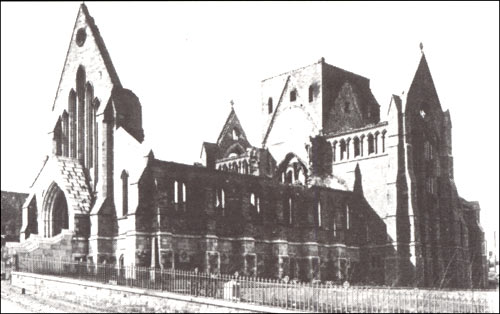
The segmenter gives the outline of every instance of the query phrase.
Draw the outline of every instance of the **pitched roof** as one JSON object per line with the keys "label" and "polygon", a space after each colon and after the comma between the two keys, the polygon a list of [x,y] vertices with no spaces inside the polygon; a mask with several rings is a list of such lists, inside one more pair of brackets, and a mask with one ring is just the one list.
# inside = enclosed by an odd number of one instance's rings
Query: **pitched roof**
{"label": "pitched roof", "polygon": [[103,59],[113,84],[117,86],[121,86],[121,84],[117,74],[110,57],[108,50],[107,50],[103,39],[96,24],[95,24],[94,19],[90,14],[86,5],[83,2],[81,5],[81,9],[85,15],[86,20],[94,35],[96,42],[98,48]]}
{"label": "pitched roof", "polygon": [[241,131],[241,135],[246,139],[247,138],[243,128],[242,127],[240,122],[233,107],[232,107],[229,115],[219,135],[216,143],[217,143],[219,146],[224,136],[235,124],[240,126]]}
{"label": "pitched roof", "polygon": [[[82,3],[76,18],[74,27],[73,34],[75,34],[75,29],[77,25],[78,18],[82,13],[85,17],[85,20],[91,31],[95,39],[96,44],[103,59],[108,73],[109,73],[112,83],[116,86],[121,87],[121,83],[119,79],[116,71],[111,60],[109,53],[104,43],[104,41],[95,22],[93,17],[90,14],[86,5]],[[71,46],[74,40],[73,35],[69,44],[61,76],[60,77],[59,85],[61,84],[65,67],[69,56]],[[59,86],[53,104],[52,110],[54,110],[56,102],[59,92]]]}
{"label": "pitched roof", "polygon": [[402,101],[400,96],[393,94],[391,98],[391,100],[388,107],[387,113],[389,113],[391,110],[393,105],[396,106],[396,110],[400,112],[402,112]]}
{"label": "pitched roof", "polygon": [[[202,151],[204,148],[207,153],[207,155],[214,156],[216,156],[218,151],[218,145],[214,143],[204,142],[203,141],[202,147]],[[201,152],[200,153],[201,155]]]}
{"label": "pitched roof", "polygon": [[277,105],[274,111],[268,126],[262,142],[263,146],[265,146],[267,139],[272,128],[275,120],[275,118],[282,102],[284,94],[288,86],[288,84],[290,80],[290,75],[288,75],[283,88]]}
{"label": "pitched roof", "polygon": [[[356,95],[358,100],[356,104],[359,110],[361,124],[378,123],[380,119],[379,111],[380,107],[370,88],[370,80],[365,77],[329,64],[325,63],[322,71],[323,89],[325,96],[328,92],[335,100],[341,92],[346,83],[350,85]],[[343,124],[331,124],[329,119],[325,122],[324,120],[323,131],[336,131],[343,128]],[[334,104],[330,102],[326,102],[324,97],[323,110],[329,112]],[[370,117],[367,117],[366,113],[368,110],[372,113]]]}
{"label": "pitched roof", "polygon": [[144,132],[142,126],[142,108],[139,99],[131,90],[116,86],[115,86],[112,91],[111,97],[117,114],[116,125],[117,127],[121,126],[131,134],[137,141],[142,142],[144,139]]}

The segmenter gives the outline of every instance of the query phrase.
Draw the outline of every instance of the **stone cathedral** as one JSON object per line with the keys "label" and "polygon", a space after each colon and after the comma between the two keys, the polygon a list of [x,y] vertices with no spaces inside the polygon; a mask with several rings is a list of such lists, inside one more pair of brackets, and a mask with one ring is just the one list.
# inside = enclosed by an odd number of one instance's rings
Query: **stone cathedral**
{"label": "stone cathedral", "polygon": [[454,183],[450,112],[442,110],[424,52],[408,91],[402,95],[393,95],[387,111],[382,111],[371,91],[369,79],[328,64],[324,60],[263,80],[261,104],[254,104],[261,113],[261,143],[250,143],[234,109],[230,112],[218,138],[202,143],[200,164],[191,165],[159,160],[145,141],[147,135],[142,124],[142,109],[153,104],[141,104],[139,97],[122,85],[97,27],[86,6],[82,3],[78,13],[52,110],[52,152],[35,178],[23,207],[21,237],[16,252],[33,256],[49,256],[87,262],[191,270],[196,267],[205,272],[233,273],[270,278],[290,277],[305,281],[315,280],[398,286],[482,287],[486,284],[487,267],[479,204],[460,198]]}

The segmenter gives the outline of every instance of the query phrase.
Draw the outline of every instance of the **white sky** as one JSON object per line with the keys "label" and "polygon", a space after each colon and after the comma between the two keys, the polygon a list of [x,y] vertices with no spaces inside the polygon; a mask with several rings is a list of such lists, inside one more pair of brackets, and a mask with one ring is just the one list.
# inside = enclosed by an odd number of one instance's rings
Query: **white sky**
{"label": "white sky", "polygon": [[[151,2],[103,3],[85,2],[101,32],[123,86],[135,92],[142,104],[144,130],[157,158],[187,163],[198,161],[202,141],[215,142],[230,109],[229,100],[234,99],[235,109],[252,144],[260,146],[260,80],[316,62],[322,56],[328,63],[370,78],[372,90],[384,114],[392,93],[399,94],[408,89],[420,59],[419,43],[422,42],[443,109],[450,109],[453,127],[453,148],[456,185],[461,196],[469,200],[478,200],[482,208],[482,222],[491,246],[493,230],[498,230],[499,196],[499,137],[499,2],[411,3],[361,3],[357,2],[283,3],[209,3]],[[53,103],[75,20],[80,3],[9,3],[1,2],[1,190],[27,191],[41,167],[44,156],[50,151],[51,143],[47,135],[52,126],[46,122]]]}

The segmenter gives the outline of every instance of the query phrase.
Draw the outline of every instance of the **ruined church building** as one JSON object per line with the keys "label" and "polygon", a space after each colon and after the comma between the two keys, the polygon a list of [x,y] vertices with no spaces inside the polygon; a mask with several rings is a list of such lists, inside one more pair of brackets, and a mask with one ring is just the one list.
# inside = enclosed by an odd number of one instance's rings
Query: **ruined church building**
{"label": "ruined church building", "polygon": [[380,112],[380,106],[371,91],[369,79],[328,64],[322,59],[315,63],[262,81],[261,122],[262,142],[255,146],[250,144],[233,108],[215,142],[204,142],[201,148],[201,165],[188,165],[156,159],[151,149],[146,145],[142,122],[142,106],[136,94],[122,86],[100,33],[86,6],[82,3],[78,13],[52,111],[52,152],[37,175],[24,205],[19,254],[52,256],[93,263],[142,266],[226,273],[237,271],[244,275],[274,278],[290,277],[308,281],[315,279],[364,284],[421,286],[484,287],[487,273],[483,232],[479,220],[480,204],[461,199],[454,184],[450,112],[442,110],[424,53],[408,91],[401,96],[392,95],[387,112]]}

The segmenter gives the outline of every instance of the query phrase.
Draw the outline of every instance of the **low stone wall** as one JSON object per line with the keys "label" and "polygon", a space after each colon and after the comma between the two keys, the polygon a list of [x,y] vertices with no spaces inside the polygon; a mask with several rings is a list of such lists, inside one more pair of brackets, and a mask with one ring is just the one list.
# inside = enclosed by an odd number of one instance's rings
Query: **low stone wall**
{"label": "low stone wall", "polygon": [[111,310],[115,312],[164,312],[215,313],[221,312],[234,313],[260,313],[264,312],[285,313],[291,312],[282,309],[213,299],[180,295],[167,292],[162,292],[119,286],[107,285],[93,282],[43,275],[19,272],[12,272],[12,286],[49,298],[56,298],[99,309]]}

